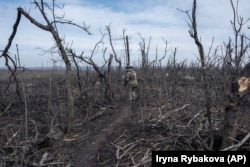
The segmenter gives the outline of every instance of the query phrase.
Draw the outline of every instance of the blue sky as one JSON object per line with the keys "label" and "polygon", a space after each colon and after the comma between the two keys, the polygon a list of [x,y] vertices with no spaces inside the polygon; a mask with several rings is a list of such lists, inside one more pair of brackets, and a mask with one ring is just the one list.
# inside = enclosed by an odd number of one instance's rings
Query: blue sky
{"label": "blue sky", "polygon": [[[76,23],[80,24],[84,23],[90,26],[90,32],[94,34],[90,36],[78,28],[64,25],[59,27],[61,37],[64,37],[66,45],[71,45],[79,54],[84,50],[84,56],[89,56],[96,43],[100,40],[101,36],[100,31],[105,32],[105,26],[110,25],[113,38],[118,39],[122,37],[123,29],[126,29],[126,33],[130,38],[130,47],[133,62],[137,63],[140,59],[139,43],[140,41],[139,33],[148,41],[152,36],[149,60],[154,60],[156,53],[156,46],[159,58],[163,55],[165,46],[163,39],[168,41],[168,49],[169,47],[168,58],[172,55],[171,49],[178,48],[177,55],[177,59],[181,61],[185,59],[192,61],[197,59],[198,52],[193,40],[188,33],[188,27],[186,23],[187,16],[176,9],[191,10],[193,0],[69,0],[57,0],[58,3],[65,4],[64,9],[55,11],[59,17],[64,15],[66,19],[72,20]],[[198,0],[197,17],[199,35],[207,53],[214,36],[214,45],[220,45],[228,40],[229,36],[233,37],[233,33],[230,21],[233,17],[232,9],[229,0],[222,0],[218,1],[212,0]],[[42,66],[52,66],[52,60],[61,60],[57,55],[42,54],[43,50],[47,50],[55,44],[50,34],[39,29],[30,23],[26,18],[22,17],[21,23],[11,49],[9,51],[13,57],[16,53],[16,45],[18,43],[21,62],[22,65],[27,67]],[[0,9],[1,13],[0,18],[0,50],[3,50],[7,42],[17,15],[16,7],[22,7],[27,10],[36,18],[40,18],[39,14],[31,3],[32,0],[0,0]],[[250,18],[249,10],[250,6],[248,0],[239,0],[239,12],[245,19]],[[107,47],[107,57],[111,52],[107,37],[105,37],[104,42],[100,49],[94,57],[94,60],[99,64],[103,64],[103,58],[101,49]],[[114,40],[114,46],[119,56],[123,59],[124,55],[124,51],[123,41],[119,40]],[[4,60],[0,58],[0,67],[4,67]],[[62,61],[58,61],[56,65],[63,65]],[[249,34],[249,30],[244,30],[246,34]]]}

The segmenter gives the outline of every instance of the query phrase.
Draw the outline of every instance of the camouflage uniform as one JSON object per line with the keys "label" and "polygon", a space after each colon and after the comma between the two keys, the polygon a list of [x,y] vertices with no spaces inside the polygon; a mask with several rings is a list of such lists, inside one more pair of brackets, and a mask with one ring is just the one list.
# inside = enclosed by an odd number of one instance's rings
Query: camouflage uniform
{"label": "camouflage uniform", "polygon": [[137,80],[137,76],[136,71],[132,68],[134,67],[128,66],[130,67],[126,67],[125,83],[125,85],[128,85],[129,87],[129,99],[128,99],[130,102],[135,100],[136,95],[136,91],[138,84]]}

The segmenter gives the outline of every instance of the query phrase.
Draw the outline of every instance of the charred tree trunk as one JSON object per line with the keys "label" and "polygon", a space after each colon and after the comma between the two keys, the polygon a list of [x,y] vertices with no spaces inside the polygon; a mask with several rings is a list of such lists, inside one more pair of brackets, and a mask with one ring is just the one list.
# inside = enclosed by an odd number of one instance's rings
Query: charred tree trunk
{"label": "charred tree trunk", "polygon": [[[2,56],[0,56],[1,57],[3,56],[5,59],[5,64],[8,69],[11,73],[10,78],[9,76],[9,81],[8,85],[5,90],[5,92],[7,91],[10,85],[12,78],[12,76],[16,85],[16,94],[18,95],[18,99],[22,98],[21,97],[21,95],[19,89],[19,82],[16,76],[16,71],[17,67],[16,64],[13,59],[9,56],[8,52],[12,44],[12,42],[16,34],[18,26],[20,22],[21,18],[21,13],[19,12],[17,13],[17,17],[16,21],[13,26],[13,30],[9,38],[9,40],[7,44],[2,53]],[[11,68],[10,63],[9,65],[9,61],[11,61],[14,67],[15,68]]]}
{"label": "charred tree trunk", "polygon": [[194,0],[193,3],[192,13],[192,17],[189,17],[191,22],[190,27],[189,33],[192,38],[193,38],[195,43],[197,46],[199,53],[202,71],[203,81],[204,92],[206,100],[206,114],[208,121],[209,125],[210,141],[209,148],[212,149],[214,142],[214,137],[213,128],[211,120],[211,116],[210,112],[211,104],[210,94],[207,77],[207,73],[205,59],[205,54],[203,46],[200,40],[199,40],[197,28],[196,15],[196,10],[197,4],[196,0]]}
{"label": "charred tree trunk", "polygon": [[108,61],[108,65],[107,76],[105,77],[106,83],[105,94],[105,98],[108,103],[110,103],[112,100],[111,96],[112,97],[111,82],[111,69],[113,56],[111,53]]}
{"label": "charred tree trunk", "polygon": [[[224,129],[223,138],[221,146],[221,148],[226,148],[232,145],[232,139],[235,139],[236,135],[236,129],[238,122],[238,108],[239,100],[238,93],[235,91],[234,91],[230,100],[230,102],[229,106],[225,108],[224,125]],[[235,89],[237,89],[236,87]]]}
{"label": "charred tree trunk", "polygon": [[[250,114],[249,110],[250,102],[250,95],[249,82],[248,84],[246,88],[246,89],[242,90],[242,85],[238,83],[240,82],[234,82],[233,86],[232,87],[232,94],[230,98],[230,103],[225,109],[224,126],[223,141],[222,139],[221,149],[226,150],[230,148],[233,148],[233,150],[239,149],[237,148],[231,147],[235,144],[239,144],[234,142],[236,142],[236,138],[238,134],[237,129],[241,129],[243,127],[249,127],[250,123],[248,118]],[[248,76],[247,81],[248,83],[250,79]]]}
{"label": "charred tree trunk", "polygon": [[[74,63],[76,68],[77,78],[77,82],[79,90],[79,92],[82,92],[82,83],[80,73],[80,69],[78,64],[75,58],[75,56],[72,56],[72,59]],[[81,99],[82,97],[82,93],[80,93]],[[74,51],[71,51],[73,50],[69,51],[71,53]]]}
{"label": "charred tree trunk", "polygon": [[[142,67],[143,69],[147,69],[147,68],[149,65],[148,53],[149,53],[150,46],[151,40],[151,36],[148,43],[148,44],[147,48],[146,45],[145,38],[142,37],[140,33],[139,35],[141,38],[141,42],[139,44],[141,53],[142,63]],[[157,63],[157,60],[156,61]]]}
{"label": "charred tree trunk", "polygon": [[245,92],[239,92],[239,87],[241,86],[236,79],[242,74],[245,77],[249,77],[249,64],[246,65],[244,71],[241,70],[241,66],[246,56],[247,51],[249,47],[245,42],[246,37],[244,33],[242,33],[242,29],[245,22],[243,18],[238,15],[238,4],[234,5],[233,1],[231,0],[230,1],[233,11],[233,20],[231,20],[231,24],[234,32],[234,43],[233,45],[230,39],[226,49],[227,51],[225,57],[230,60],[226,62],[230,72],[231,90],[230,103],[228,107],[226,107],[225,111],[224,130],[223,139],[221,147],[223,149],[229,147],[234,143],[234,139],[236,139],[237,131],[237,126],[239,122],[239,117],[240,111],[244,113],[244,112],[249,110],[249,105],[244,106],[243,103],[249,103],[249,89]]}
{"label": "charred tree trunk", "polygon": [[127,60],[127,64],[125,65],[130,66],[130,57],[129,44],[128,36],[126,36],[125,41],[125,47]]}
{"label": "charred tree trunk", "polygon": [[113,45],[112,39],[110,26],[106,26],[108,32],[110,45],[114,56],[115,60],[118,64],[118,69],[120,75],[122,63],[120,59],[118,57]]}

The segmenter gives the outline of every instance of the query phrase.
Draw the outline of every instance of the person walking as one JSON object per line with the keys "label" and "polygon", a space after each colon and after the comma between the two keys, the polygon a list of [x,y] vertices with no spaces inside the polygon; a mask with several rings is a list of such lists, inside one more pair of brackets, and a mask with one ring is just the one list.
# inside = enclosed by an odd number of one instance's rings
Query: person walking
{"label": "person walking", "polygon": [[136,97],[136,90],[138,86],[137,77],[137,76],[136,72],[132,66],[128,66],[126,67],[125,82],[125,87],[128,86],[129,88],[128,97],[129,95],[128,99],[130,102],[134,102],[134,101]]}

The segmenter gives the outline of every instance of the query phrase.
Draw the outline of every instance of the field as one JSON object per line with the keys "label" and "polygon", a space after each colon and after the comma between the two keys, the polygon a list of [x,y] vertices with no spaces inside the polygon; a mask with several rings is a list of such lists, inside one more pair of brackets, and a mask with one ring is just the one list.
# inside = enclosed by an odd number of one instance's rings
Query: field
{"label": "field", "polygon": [[[90,26],[69,20],[57,13],[59,8],[64,14],[64,5],[56,4],[54,0],[50,3],[42,1],[33,1],[34,8],[38,13],[30,13],[30,7],[18,7],[16,19],[5,47],[1,49],[1,60],[5,61],[5,65],[8,70],[0,69],[0,167],[72,167],[95,167],[130,167],[151,166],[152,151],[249,151],[250,147],[250,120],[250,88],[249,38],[245,30],[249,29],[248,23],[249,19],[244,20],[238,11],[238,5],[231,0],[233,16],[229,26],[233,28],[228,37],[228,41],[224,41],[220,46],[212,37],[210,48],[207,41],[203,47],[201,39],[205,39],[198,35],[197,25],[202,28],[196,18],[196,0],[193,1],[192,11],[176,9],[187,16],[183,21],[187,23],[188,32],[199,52],[194,54],[198,62],[177,61],[176,57],[178,48],[169,47],[168,41],[164,39],[165,50],[160,52],[156,44],[155,58],[151,61],[151,36],[148,41],[139,33],[139,41],[127,35],[124,28],[122,35],[115,35],[116,27],[112,31],[110,25],[100,30],[100,40],[96,42],[90,50],[84,47],[90,43],[80,42],[82,52],[76,53],[77,48],[73,48],[73,40],[68,43],[64,37],[68,35],[59,34],[58,27],[61,33],[61,25],[69,25],[79,29],[92,36]],[[50,69],[32,70],[21,67],[21,59],[24,55],[20,54],[16,43],[16,53],[11,53],[16,33],[19,33],[19,25],[22,16],[39,29],[48,32],[53,39],[53,45],[47,50],[41,49],[42,53],[50,56],[54,66]],[[133,103],[128,101],[129,87],[124,84],[124,66],[129,66],[133,64],[137,73],[138,87],[136,91],[137,97]],[[132,60],[130,43],[139,43],[139,58],[137,63]],[[100,67],[94,60],[95,54],[103,58],[104,63]],[[57,62],[62,62],[65,68],[56,68]],[[181,34],[177,34],[179,39],[185,41]],[[91,66],[88,68],[80,68],[81,65]],[[40,40],[36,35],[35,41]],[[59,55],[58,61],[54,56]],[[87,49],[91,52],[86,54]]]}
{"label": "field", "polygon": [[[213,126],[214,139],[212,147],[210,147],[211,142],[206,111],[206,100],[202,84],[202,75],[198,67],[185,67],[178,69],[167,67],[151,67],[147,68],[137,68],[138,82],[137,97],[134,103],[128,103],[128,89],[121,78],[125,71],[116,69],[111,69],[110,80],[109,101],[105,95],[106,87],[105,83],[96,72],[88,69],[80,71],[80,81],[81,89],[79,89],[79,81],[74,70],[72,77],[72,84],[74,107],[74,117],[68,122],[67,117],[67,94],[65,86],[65,70],[23,70],[16,73],[18,80],[18,95],[15,83],[12,78],[9,85],[10,72],[4,70],[0,71],[1,77],[0,102],[0,166],[108,166],[118,166],[122,167],[129,166],[151,166],[151,152],[160,150],[171,151],[193,150],[197,151],[212,150],[220,150],[222,139],[225,110],[229,103],[230,88],[226,82],[224,74],[217,69],[210,68],[208,72],[211,101],[210,116]],[[242,112],[238,119],[237,140],[241,141],[249,130],[248,112]],[[238,150],[249,150],[249,142],[244,142]]]}

